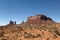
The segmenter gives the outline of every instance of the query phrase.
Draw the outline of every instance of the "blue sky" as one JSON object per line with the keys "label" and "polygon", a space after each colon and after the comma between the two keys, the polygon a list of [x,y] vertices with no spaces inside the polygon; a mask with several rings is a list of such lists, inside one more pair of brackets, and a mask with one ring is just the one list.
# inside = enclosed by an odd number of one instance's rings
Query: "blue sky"
{"label": "blue sky", "polygon": [[48,16],[52,18],[54,21],[59,22],[60,22],[60,0],[0,0],[0,25],[3,25],[8,24],[10,20],[18,22],[16,23],[18,24],[22,22],[22,20],[26,21],[28,16],[32,16],[37,14],[41,14],[40,13]]}

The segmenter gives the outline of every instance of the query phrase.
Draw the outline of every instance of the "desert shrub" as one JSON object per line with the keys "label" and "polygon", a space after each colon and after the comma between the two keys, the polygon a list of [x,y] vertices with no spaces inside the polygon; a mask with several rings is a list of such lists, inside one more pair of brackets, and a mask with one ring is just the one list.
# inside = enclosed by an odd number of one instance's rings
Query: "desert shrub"
{"label": "desert shrub", "polygon": [[35,38],[34,34],[33,36],[32,34],[32,38]]}
{"label": "desert shrub", "polygon": [[0,33],[0,37],[4,37],[3,33],[1,31]]}
{"label": "desert shrub", "polygon": [[17,25],[17,29],[21,31],[22,29],[23,31],[22,27],[18,26]]}
{"label": "desert shrub", "polygon": [[56,29],[58,28],[56,26],[52,26],[49,28]]}
{"label": "desert shrub", "polygon": [[3,27],[0,26],[0,30],[3,30]]}
{"label": "desert shrub", "polygon": [[42,35],[38,34],[37,33],[36,38],[41,37],[41,36]]}
{"label": "desert shrub", "polygon": [[40,29],[44,30],[49,29],[45,26],[41,26]]}
{"label": "desert shrub", "polygon": [[1,40],[6,40],[6,38],[2,37]]}
{"label": "desert shrub", "polygon": [[49,38],[46,39],[49,40]]}
{"label": "desert shrub", "polygon": [[58,30],[56,28],[55,33],[60,36],[60,34]]}
{"label": "desert shrub", "polygon": [[32,30],[33,30],[31,26],[30,28]]}
{"label": "desert shrub", "polygon": [[23,36],[26,38],[31,38],[32,35],[29,33],[28,33]]}
{"label": "desert shrub", "polygon": [[1,30],[1,25],[0,28]]}
{"label": "desert shrub", "polygon": [[19,35],[18,33],[18,37],[21,37],[22,36],[21,32]]}
{"label": "desert shrub", "polygon": [[42,36],[40,34],[34,35],[30,33],[25,32],[24,34],[24,38],[37,38]]}
{"label": "desert shrub", "polygon": [[27,32],[24,33],[24,38],[28,38]]}
{"label": "desert shrub", "polygon": [[7,40],[3,38],[3,39],[0,40]]}
{"label": "desert shrub", "polygon": [[35,36],[30,33],[26,33],[25,31],[24,36],[24,38],[35,38]]}
{"label": "desert shrub", "polygon": [[57,35],[54,34],[54,39],[57,38]]}
{"label": "desert shrub", "polygon": [[27,32],[23,33],[26,34],[27,34]]}

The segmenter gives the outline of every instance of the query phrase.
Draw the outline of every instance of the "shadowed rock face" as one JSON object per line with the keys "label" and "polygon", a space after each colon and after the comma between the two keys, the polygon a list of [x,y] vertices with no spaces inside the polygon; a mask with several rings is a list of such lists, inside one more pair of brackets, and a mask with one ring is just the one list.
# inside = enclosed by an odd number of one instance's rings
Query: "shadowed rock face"
{"label": "shadowed rock face", "polygon": [[12,21],[10,21],[9,25],[13,25],[15,23]]}
{"label": "shadowed rock face", "polygon": [[28,22],[33,23],[40,23],[42,21],[48,21],[48,20],[53,22],[53,20],[51,18],[41,14],[39,14],[37,15],[28,17]]}
{"label": "shadowed rock face", "polygon": [[10,22],[8,25],[16,25],[16,20],[15,22],[11,21]]}

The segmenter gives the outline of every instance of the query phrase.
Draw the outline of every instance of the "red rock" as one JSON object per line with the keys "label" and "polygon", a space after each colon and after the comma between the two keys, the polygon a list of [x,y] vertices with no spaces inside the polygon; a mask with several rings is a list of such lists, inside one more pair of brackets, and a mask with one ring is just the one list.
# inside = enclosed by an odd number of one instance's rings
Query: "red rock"
{"label": "red rock", "polygon": [[44,21],[45,22],[49,21],[53,22],[53,20],[51,18],[41,14],[39,14],[37,15],[28,17],[27,20],[28,23],[40,23]]}

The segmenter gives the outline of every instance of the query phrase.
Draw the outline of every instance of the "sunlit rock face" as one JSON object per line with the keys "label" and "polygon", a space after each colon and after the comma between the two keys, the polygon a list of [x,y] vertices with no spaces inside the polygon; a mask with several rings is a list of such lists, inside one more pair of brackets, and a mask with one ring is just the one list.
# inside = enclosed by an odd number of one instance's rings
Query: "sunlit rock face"
{"label": "sunlit rock face", "polygon": [[48,21],[51,22],[49,21],[53,22],[53,20],[49,17],[46,16],[42,14],[38,14],[38,15],[28,17],[27,19],[29,23],[40,23],[44,21]]}

